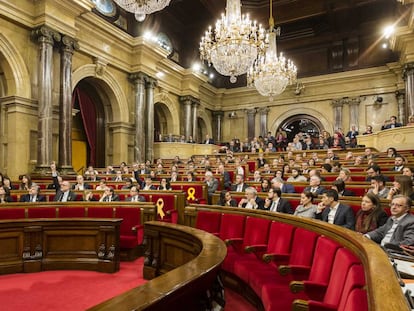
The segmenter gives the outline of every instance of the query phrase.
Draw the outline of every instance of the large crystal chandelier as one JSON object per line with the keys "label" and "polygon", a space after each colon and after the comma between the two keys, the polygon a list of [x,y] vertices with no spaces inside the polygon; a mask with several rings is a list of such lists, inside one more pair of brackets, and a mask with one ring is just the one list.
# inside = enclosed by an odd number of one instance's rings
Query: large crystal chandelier
{"label": "large crystal chandelier", "polygon": [[251,22],[248,15],[241,15],[241,5],[240,0],[227,0],[226,7],[226,14],[222,14],[221,19],[217,21],[214,30],[210,26],[202,38],[200,44],[200,56],[203,61],[207,61],[210,66],[212,64],[221,75],[230,76],[230,82],[235,83],[237,80],[236,76],[246,73],[252,65],[258,54],[264,47],[264,41],[265,33],[263,28],[255,22]]}
{"label": "large crystal chandelier", "polygon": [[114,0],[118,5],[127,11],[135,14],[135,18],[140,22],[144,21],[146,16],[155,12],[161,10],[167,6],[168,6],[171,0]]}
{"label": "large crystal chandelier", "polygon": [[297,69],[293,62],[285,58],[282,53],[277,57],[277,51],[276,38],[280,31],[279,27],[276,31],[274,28],[274,22],[272,14],[272,0],[270,0],[270,16],[269,23],[268,46],[264,53],[258,56],[253,65],[250,69],[247,76],[249,86],[255,86],[259,93],[264,96],[269,96],[272,101],[274,96],[276,96],[283,92],[287,86],[295,82],[297,74]]}

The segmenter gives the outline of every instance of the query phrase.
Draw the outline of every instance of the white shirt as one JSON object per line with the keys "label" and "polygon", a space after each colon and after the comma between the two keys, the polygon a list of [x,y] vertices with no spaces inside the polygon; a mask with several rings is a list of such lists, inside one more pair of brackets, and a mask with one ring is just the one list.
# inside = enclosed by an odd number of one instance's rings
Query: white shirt
{"label": "white shirt", "polygon": [[279,203],[280,199],[281,198],[279,198],[275,200],[271,203],[270,210],[270,211],[275,212],[277,211],[277,207]]}
{"label": "white shirt", "polygon": [[405,214],[397,218],[393,217],[391,217],[393,221],[393,225],[392,226],[385,235],[383,239],[381,241],[381,245],[384,246],[384,244],[389,243],[399,223],[407,214]]}
{"label": "white shirt", "polygon": [[331,207],[328,215],[328,223],[333,224],[334,224],[334,221],[335,217],[339,204],[338,202],[334,207]]}

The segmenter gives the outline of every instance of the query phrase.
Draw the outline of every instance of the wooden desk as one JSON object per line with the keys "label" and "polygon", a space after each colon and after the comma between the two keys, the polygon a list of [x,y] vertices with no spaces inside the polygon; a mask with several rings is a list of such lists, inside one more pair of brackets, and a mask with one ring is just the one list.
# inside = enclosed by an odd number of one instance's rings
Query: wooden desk
{"label": "wooden desk", "polygon": [[122,219],[93,219],[69,218],[67,219],[34,219],[4,220],[0,221],[0,274],[28,272],[38,272],[46,270],[88,270],[112,273],[119,270],[120,258],[120,226]]}

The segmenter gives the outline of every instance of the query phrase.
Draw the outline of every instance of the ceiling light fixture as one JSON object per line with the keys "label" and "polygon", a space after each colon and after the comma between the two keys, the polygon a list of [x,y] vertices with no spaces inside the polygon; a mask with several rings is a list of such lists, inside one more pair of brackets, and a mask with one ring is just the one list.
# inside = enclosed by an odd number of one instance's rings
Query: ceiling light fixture
{"label": "ceiling light fixture", "polygon": [[168,6],[171,0],[114,0],[119,6],[129,12],[134,14],[137,21],[141,22],[145,20],[145,16],[161,10],[167,6]]}
{"label": "ceiling light fixture", "polygon": [[291,60],[286,59],[281,52],[279,58],[277,55],[277,48],[276,39],[277,35],[280,35],[280,28],[276,29],[274,27],[274,21],[272,13],[272,0],[270,0],[270,13],[269,24],[268,45],[264,53],[259,55],[250,69],[247,76],[248,86],[254,86],[262,96],[267,96],[273,101],[273,97],[278,95],[284,91],[288,85],[292,84],[296,81],[297,73],[297,69]]}
{"label": "ceiling light fixture", "polygon": [[264,47],[264,29],[255,22],[251,22],[248,15],[241,15],[241,5],[240,0],[227,0],[226,5],[226,14],[222,14],[221,18],[216,23],[214,30],[210,26],[201,40],[200,45],[200,56],[203,61],[207,61],[210,66],[212,64],[219,73],[226,76],[230,76],[230,82],[234,84],[237,80],[236,77],[247,72],[260,52]]}

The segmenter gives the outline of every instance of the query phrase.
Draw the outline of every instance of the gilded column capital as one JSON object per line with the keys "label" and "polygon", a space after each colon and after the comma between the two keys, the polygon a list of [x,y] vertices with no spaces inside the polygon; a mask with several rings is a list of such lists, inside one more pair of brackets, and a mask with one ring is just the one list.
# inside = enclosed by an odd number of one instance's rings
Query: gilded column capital
{"label": "gilded column capital", "polygon": [[262,115],[267,115],[269,113],[270,109],[271,108],[265,107],[261,108],[258,108],[257,111],[259,113]]}
{"label": "gilded column capital", "polygon": [[332,100],[331,105],[334,108],[339,107],[343,107],[344,104],[348,104],[350,100],[348,99],[350,98],[343,98],[339,99],[336,99]]}
{"label": "gilded column capital", "polygon": [[212,111],[212,113],[213,117],[217,118],[225,116],[224,115],[224,111]]}
{"label": "gilded column capital", "polygon": [[47,43],[53,45],[54,45],[55,41],[56,43],[61,41],[61,37],[60,33],[45,25],[43,25],[33,30],[31,34],[33,39],[38,41],[36,42],[41,43]]}
{"label": "gilded column capital", "polygon": [[251,108],[253,109],[246,109],[247,116],[248,115],[253,116],[257,113],[257,109],[255,108]]}
{"label": "gilded column capital", "polygon": [[350,106],[357,106],[361,103],[361,99],[360,97],[357,97],[349,99],[348,104]]}
{"label": "gilded column capital", "polygon": [[64,35],[61,39],[61,47],[62,51],[73,54],[73,53],[75,50],[79,50],[80,48],[78,41],[70,36]]}
{"label": "gilded column capital", "polygon": [[200,104],[200,100],[190,95],[184,95],[186,96],[181,96],[179,97],[179,101],[183,104]]}
{"label": "gilded column capital", "polygon": [[145,81],[146,88],[150,88],[153,89],[158,85],[158,81],[154,78],[151,77],[147,75],[147,76],[144,77],[144,81]]}

